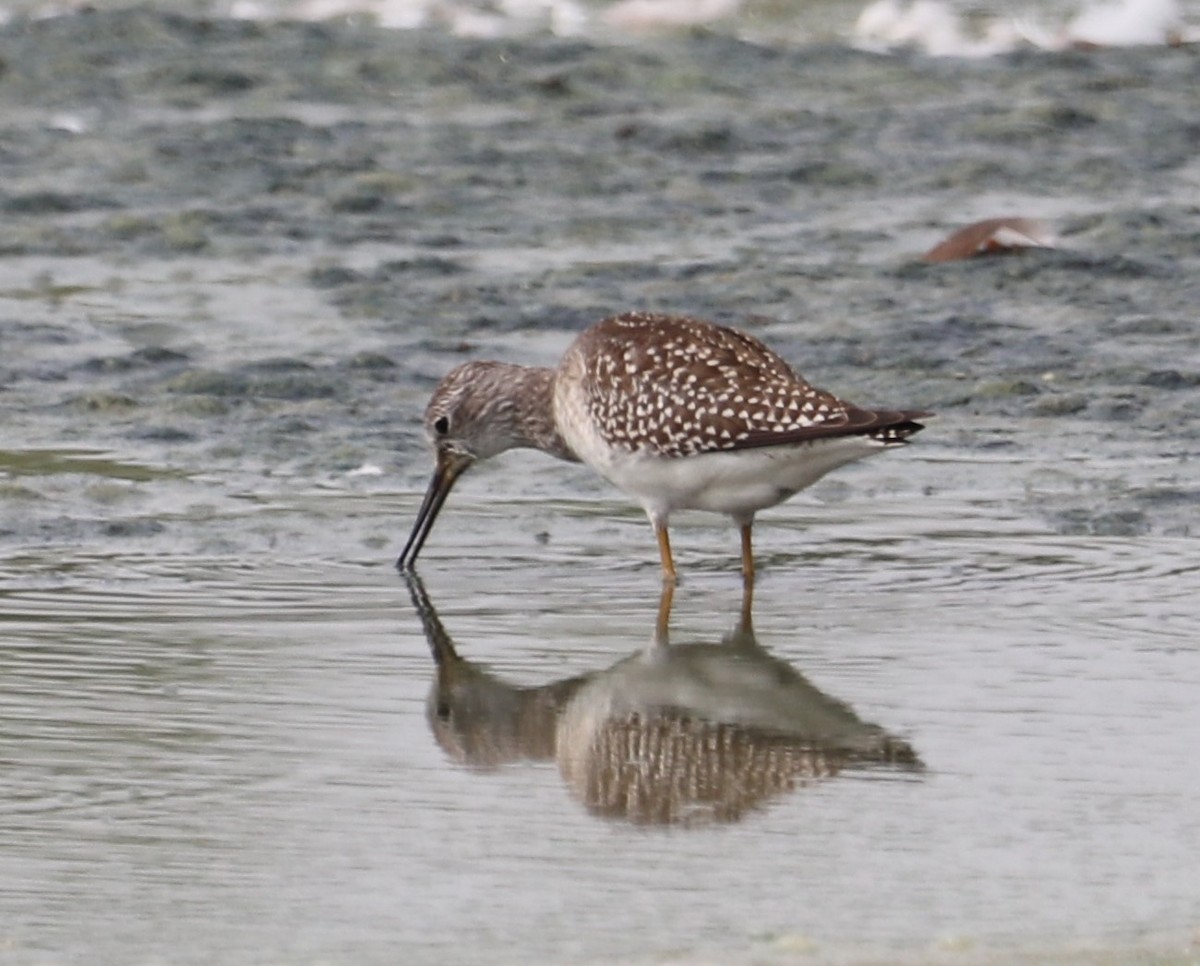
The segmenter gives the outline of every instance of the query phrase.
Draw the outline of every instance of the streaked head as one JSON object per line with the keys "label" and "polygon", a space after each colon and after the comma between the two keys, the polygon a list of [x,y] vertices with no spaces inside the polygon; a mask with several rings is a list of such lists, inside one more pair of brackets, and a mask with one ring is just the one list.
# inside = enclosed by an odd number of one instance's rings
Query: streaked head
{"label": "streaked head", "polygon": [[409,538],[397,562],[397,567],[405,571],[412,567],[445,501],[458,478],[476,461],[486,459],[522,443],[515,414],[515,405],[512,395],[517,367],[501,363],[477,361],[458,366],[443,378],[430,400],[424,416],[424,428],[435,453],[435,469]]}

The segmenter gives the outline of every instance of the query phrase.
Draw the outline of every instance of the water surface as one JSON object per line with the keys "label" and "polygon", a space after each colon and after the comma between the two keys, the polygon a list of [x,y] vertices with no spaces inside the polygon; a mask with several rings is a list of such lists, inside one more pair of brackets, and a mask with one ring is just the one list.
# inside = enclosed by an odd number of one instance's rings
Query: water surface
{"label": "water surface", "polygon": [[[1186,766],[1186,738],[1197,731],[1196,561],[1181,541],[1056,537],[954,502],[920,518],[909,505],[872,509],[868,525],[854,506],[782,510],[764,543],[776,545],[754,600],[757,645],[808,681],[797,702],[827,700],[910,747],[919,762],[833,760],[727,815],[696,813],[682,825],[588,804],[546,745],[473,758],[435,731],[431,644],[406,586],[384,565],[346,559],[25,553],[4,562],[3,724],[8,779],[3,801],[5,943],[23,958],[192,961],[320,958],[467,962],[647,958],[770,960],[805,948],[835,958],[1027,948],[1065,957],[1080,941],[1097,950],[1184,948],[1195,927],[1196,772]],[[589,503],[554,508],[551,525],[570,523],[585,534],[577,547],[530,547],[521,526],[547,514],[517,503],[508,519],[461,510],[424,568],[430,604],[461,660],[487,679],[492,706],[517,689],[546,691],[653,653],[658,594],[647,526],[615,522]],[[669,648],[726,647],[742,603],[731,532],[697,526],[678,534],[686,577],[676,597]],[[457,528],[486,533],[497,562],[452,546]],[[391,499],[368,514],[372,526],[394,526],[414,504]],[[471,727],[477,741],[505,747],[504,713]],[[263,506],[258,512],[295,516],[297,507]]]}

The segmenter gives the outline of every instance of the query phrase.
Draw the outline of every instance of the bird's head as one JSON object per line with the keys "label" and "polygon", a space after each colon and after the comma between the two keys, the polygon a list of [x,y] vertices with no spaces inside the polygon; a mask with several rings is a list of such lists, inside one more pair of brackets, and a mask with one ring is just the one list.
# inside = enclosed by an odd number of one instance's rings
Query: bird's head
{"label": "bird's head", "polygon": [[461,365],[450,371],[438,385],[425,411],[424,424],[426,434],[440,461],[446,459],[465,463],[464,467],[475,461],[490,458],[520,443],[512,392],[518,367],[496,362],[472,361]]}
{"label": "bird's head", "polygon": [[403,571],[411,568],[445,501],[458,478],[475,462],[489,458],[523,443],[517,418],[513,390],[520,368],[497,362],[473,361],[458,366],[445,376],[434,391],[424,415],[424,428],[435,454],[435,469],[409,539],[396,564]]}

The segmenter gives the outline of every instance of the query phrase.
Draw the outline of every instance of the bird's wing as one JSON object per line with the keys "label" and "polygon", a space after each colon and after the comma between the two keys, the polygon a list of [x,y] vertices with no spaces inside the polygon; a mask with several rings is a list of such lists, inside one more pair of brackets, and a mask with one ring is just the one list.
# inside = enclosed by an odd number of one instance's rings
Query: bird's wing
{"label": "bird's wing", "polygon": [[591,417],[608,444],[669,457],[787,444],[837,436],[885,434],[891,428],[897,440],[921,428],[914,420],[925,413],[861,410],[806,382],[785,361],[757,339],[739,331],[688,318],[632,312],[600,322],[580,338],[581,357],[587,360],[583,380]]}

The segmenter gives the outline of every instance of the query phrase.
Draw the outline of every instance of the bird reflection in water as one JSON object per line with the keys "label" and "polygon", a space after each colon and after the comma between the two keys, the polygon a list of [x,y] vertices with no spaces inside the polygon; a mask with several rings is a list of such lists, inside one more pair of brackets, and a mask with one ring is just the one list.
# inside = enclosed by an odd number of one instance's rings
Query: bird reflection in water
{"label": "bird reflection in water", "polygon": [[519,761],[555,760],[569,791],[594,815],[641,824],[699,824],[736,821],[784,794],[853,769],[884,769],[907,775],[919,774],[924,767],[909,743],[858,717],[849,706],[819,690],[791,665],[762,649],[753,633],[749,586],[735,627],[716,643],[670,644],[667,636],[674,587],[665,584],[653,641],[609,668],[534,687],[515,686],[459,655],[418,577],[408,574],[407,583],[434,658],[436,674],[427,705],[427,719],[437,742],[452,760],[483,771]]}

